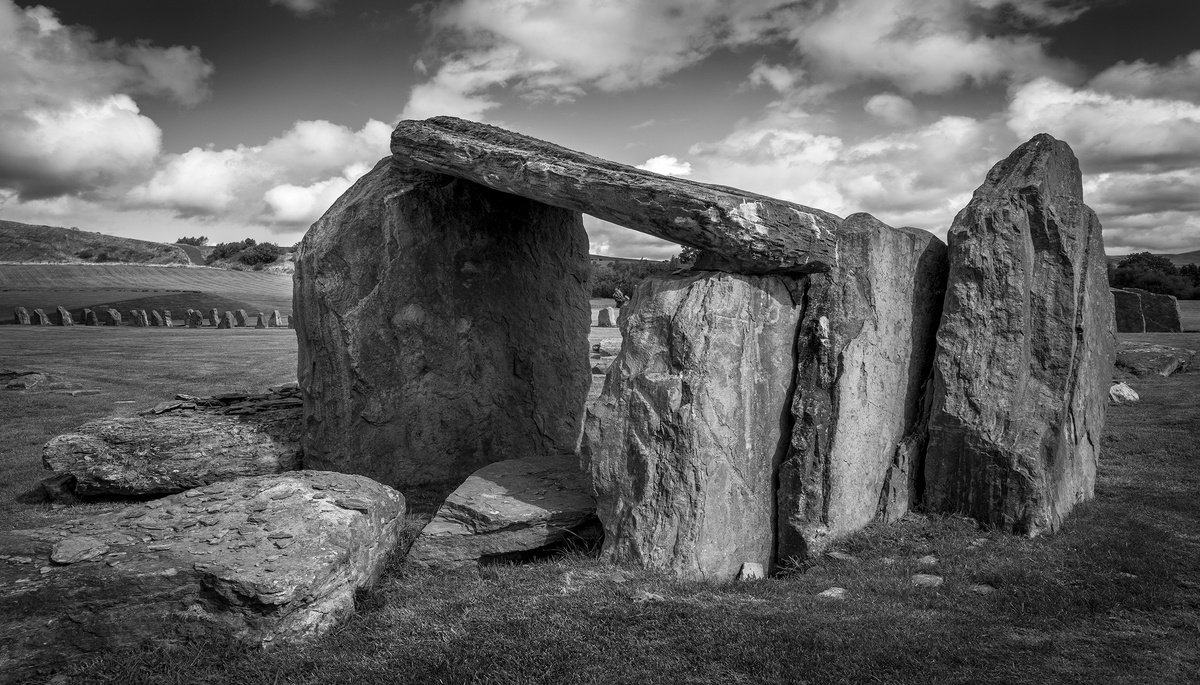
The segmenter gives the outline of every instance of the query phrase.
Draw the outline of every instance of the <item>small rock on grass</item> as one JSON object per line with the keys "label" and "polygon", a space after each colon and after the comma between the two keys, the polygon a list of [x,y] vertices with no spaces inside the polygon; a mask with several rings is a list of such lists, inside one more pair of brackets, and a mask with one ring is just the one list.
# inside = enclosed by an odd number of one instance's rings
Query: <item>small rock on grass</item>
{"label": "small rock on grass", "polygon": [[847,593],[846,588],[836,587],[831,587],[818,594],[817,596],[830,599],[844,599]]}
{"label": "small rock on grass", "polygon": [[969,587],[969,591],[978,595],[990,595],[996,591],[995,587],[989,584],[974,584]]}
{"label": "small rock on grass", "polygon": [[914,574],[911,579],[911,583],[915,586],[920,587],[932,588],[941,586],[945,580],[940,576],[929,574]]}
{"label": "small rock on grass", "polygon": [[917,560],[917,564],[920,566],[933,566],[938,564],[939,560],[937,556],[931,554],[922,557]]}

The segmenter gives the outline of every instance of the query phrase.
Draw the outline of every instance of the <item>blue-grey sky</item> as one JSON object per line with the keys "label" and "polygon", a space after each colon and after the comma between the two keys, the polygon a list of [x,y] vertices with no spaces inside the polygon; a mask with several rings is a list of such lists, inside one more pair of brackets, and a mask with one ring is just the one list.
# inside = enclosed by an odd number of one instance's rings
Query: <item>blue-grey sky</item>
{"label": "blue-grey sky", "polygon": [[[1200,248],[1200,3],[1189,0],[660,0],[208,0],[199,3],[152,0],[47,0],[40,4],[0,0],[0,218],[168,241],[183,235],[208,235],[213,242],[251,237],[290,245],[372,163],[387,154],[390,129],[398,119],[449,114],[493,123],[610,159],[703,181],[736,186],[843,214],[867,210],[889,224],[919,226],[942,236],[991,164],[1042,130],[1069,142],[1082,160],[1087,201],[1100,213],[1110,254],[1146,249],[1170,252]],[[675,246],[588,218],[593,252],[666,258]]]}

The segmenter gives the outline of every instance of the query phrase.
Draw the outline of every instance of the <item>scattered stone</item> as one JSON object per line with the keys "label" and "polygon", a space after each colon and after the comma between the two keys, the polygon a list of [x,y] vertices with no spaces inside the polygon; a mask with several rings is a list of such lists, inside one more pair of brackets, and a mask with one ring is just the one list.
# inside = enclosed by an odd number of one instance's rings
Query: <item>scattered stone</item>
{"label": "scattered stone", "polygon": [[940,576],[936,575],[919,573],[915,574],[911,577],[911,584],[918,587],[931,588],[942,586],[944,579]]}
{"label": "scattered stone", "polygon": [[754,562],[746,562],[742,564],[737,576],[737,580],[742,581],[747,581],[760,580],[765,578],[765,573],[762,564]]}
{"label": "scattered stone", "polygon": [[232,312],[226,311],[216,327],[219,329],[233,329],[236,325]]}
{"label": "scattered stone", "polygon": [[[244,478],[221,484],[214,494],[229,502],[216,525],[163,531],[161,538],[148,540],[139,524],[143,519],[181,521],[194,517],[193,501],[180,495],[41,529],[0,532],[0,547],[9,557],[0,567],[0,643],[4,644],[4,678],[23,681],[41,669],[58,668],[85,657],[150,642],[179,645],[213,630],[254,645],[291,643],[320,635],[353,610],[355,590],[373,584],[402,534],[405,507],[402,495],[365,477],[309,471],[272,476]],[[313,497],[317,485],[346,488],[371,501],[370,514],[345,510]],[[266,501],[265,515],[296,541],[281,553],[265,532],[244,523],[249,505]],[[238,530],[211,543],[214,530]]]}
{"label": "scattered stone", "polygon": [[28,372],[5,372],[0,377],[6,381],[5,385],[6,389],[15,390],[28,390],[48,381],[50,377],[46,374],[34,371]]}
{"label": "scattered stone", "polygon": [[52,325],[52,322],[50,318],[43,309],[36,308],[32,310],[31,319],[32,325]]}
{"label": "scattered stone", "polygon": [[919,558],[916,562],[918,566],[934,566],[939,564],[939,560],[937,556],[931,554]]}
{"label": "scattered stone", "polygon": [[1113,301],[1108,287],[1100,221],[1083,202],[1079,164],[1068,145],[1040,133],[994,167],[949,231],[950,272],[931,391],[932,407],[925,463],[925,498],[928,511],[966,514],[986,524],[1028,535],[1056,531],[1073,506],[1094,496],[1096,468],[1115,348]]}
{"label": "scattered stone", "polygon": [[1140,402],[1140,397],[1136,391],[1124,382],[1119,382],[1112,385],[1109,390],[1109,402],[1114,405],[1133,404]]}
{"label": "scattered stone", "polygon": [[93,327],[101,325],[99,319],[95,311],[89,308],[85,308],[83,311],[83,321],[84,325]]}
{"label": "scattered stone", "polygon": [[981,595],[989,595],[995,592],[997,588],[989,584],[973,584],[967,589],[974,594]]}
{"label": "scattered stone", "polygon": [[509,558],[562,543],[573,537],[595,520],[595,503],[588,491],[588,485],[575,456],[544,456],[493,463],[474,473],[448,497],[433,519],[425,527],[408,553],[408,561],[420,566],[453,569]]}
{"label": "scattered stone", "polygon": [[70,326],[74,325],[74,321],[69,311],[60,306],[56,308],[56,324],[60,326]]}
{"label": "scattered stone", "polygon": [[234,320],[237,327],[247,327],[247,315],[244,309],[239,309],[234,312]]}
{"label": "scattered stone", "polygon": [[14,324],[23,325],[31,325],[31,317],[29,311],[24,307],[18,307],[14,308]]}
{"label": "scattered stone", "polygon": [[158,310],[152,310],[150,313],[150,318],[149,322],[150,326],[155,327],[165,327],[163,316]]}
{"label": "scattered stone", "polygon": [[597,327],[616,327],[616,310],[611,307],[605,307],[598,310]]}
{"label": "scattered stone", "polygon": [[615,357],[603,357],[593,361],[591,369],[592,374],[606,374],[611,365],[615,361]]}
{"label": "scattered stone", "polygon": [[300,412],[298,408],[260,414],[248,419],[207,412],[172,412],[170,407],[160,416],[120,417],[101,419],[84,424],[74,432],[54,437],[43,447],[43,464],[57,474],[70,474],[76,478],[75,493],[79,497],[163,495],[247,475],[272,474],[296,469],[299,465]]}
{"label": "scattered stone", "polygon": [[[300,380],[305,398],[305,465],[365,474],[385,483],[449,492],[480,467],[519,454],[571,453],[576,447],[584,401],[591,379],[586,362],[590,311],[587,288],[587,238],[579,213],[547,206],[442,175],[416,171],[385,159],[347,191],[311,228],[299,247],[295,274]],[[399,253],[388,246],[405,245]]]}
{"label": "scattered stone", "polygon": [[1141,308],[1145,326],[1145,332],[1182,332],[1182,328],[1177,299],[1175,296],[1152,293],[1148,291],[1136,288],[1128,288],[1127,290],[1138,295],[1141,301]]}
{"label": "scattered stone", "polygon": [[844,599],[847,594],[846,588],[834,586],[823,591],[816,596],[829,599]]}
{"label": "scattered stone", "polygon": [[1195,350],[1146,343],[1122,341],[1117,348],[1116,363],[1117,369],[1141,377],[1156,374],[1163,377],[1168,377],[1173,374],[1188,371],[1196,355]]}
{"label": "scattered stone", "polygon": [[604,357],[609,357],[616,356],[621,351],[622,345],[622,339],[620,338],[602,340],[593,345],[592,351]]}
{"label": "scattered stone", "polygon": [[666,599],[662,594],[653,593],[643,590],[639,590],[632,595],[631,599],[636,603],[654,603],[667,601]]}

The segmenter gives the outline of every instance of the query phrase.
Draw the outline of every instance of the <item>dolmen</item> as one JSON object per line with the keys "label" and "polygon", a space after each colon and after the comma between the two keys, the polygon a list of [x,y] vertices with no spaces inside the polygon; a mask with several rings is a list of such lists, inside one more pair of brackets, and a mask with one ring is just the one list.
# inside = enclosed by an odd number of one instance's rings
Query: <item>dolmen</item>
{"label": "dolmen", "polygon": [[1182,332],[1182,328],[1177,298],[1171,295],[1159,294],[1136,288],[1111,289],[1114,300],[1116,329],[1120,333],[1163,332]]}
{"label": "dolmen", "polygon": [[[893,521],[912,509],[970,516],[1016,534],[1055,532],[1074,505],[1093,496],[1096,463],[1113,367],[1114,317],[1099,222],[1083,202],[1079,165],[1068,145],[1042,133],[994,166],[950,230],[948,245],[927,231],[889,226],[866,214],[842,216],[736,189],[652,174],[490,126],[439,116],[397,124],[391,154],[360,179],[314,224],[299,246],[295,284],[300,386],[306,399],[301,441],[307,467],[364,474],[390,486],[453,490],[479,469],[517,454],[563,454],[579,448],[579,470],[596,503],[607,558],[691,577],[723,580],[818,554],[834,540],[874,522]],[[694,269],[644,280],[622,312],[619,341],[600,396],[589,408],[587,247],[581,212],[700,250]]]}

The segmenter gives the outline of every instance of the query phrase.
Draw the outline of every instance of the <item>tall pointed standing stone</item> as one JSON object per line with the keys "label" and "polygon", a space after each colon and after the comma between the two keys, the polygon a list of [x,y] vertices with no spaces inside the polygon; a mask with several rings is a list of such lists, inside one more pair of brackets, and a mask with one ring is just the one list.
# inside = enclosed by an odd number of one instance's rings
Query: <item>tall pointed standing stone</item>
{"label": "tall pointed standing stone", "polygon": [[208,318],[209,322],[212,327],[218,327],[220,323],[220,314],[216,308],[211,308],[208,313]]}
{"label": "tall pointed standing stone", "polygon": [[950,271],[946,299],[938,333],[925,476],[925,502],[930,511],[964,513],[1007,530],[1031,535],[1056,530],[1074,505],[1093,496],[1098,455],[1114,354],[1114,303],[1108,287],[1100,221],[1083,202],[1079,164],[1068,145],[1041,133],[994,166],[965,209],[957,215],[949,234]]}
{"label": "tall pointed standing stone", "polygon": [[273,310],[267,325],[268,327],[277,328],[281,328],[285,326],[279,310]]}
{"label": "tall pointed standing stone", "polygon": [[169,328],[174,327],[173,321],[172,314],[170,310],[162,310],[162,316],[163,326]]}
{"label": "tall pointed standing stone", "polygon": [[89,326],[96,326],[100,325],[99,319],[95,311],[89,308],[84,308],[82,314],[82,320],[84,325]]}

